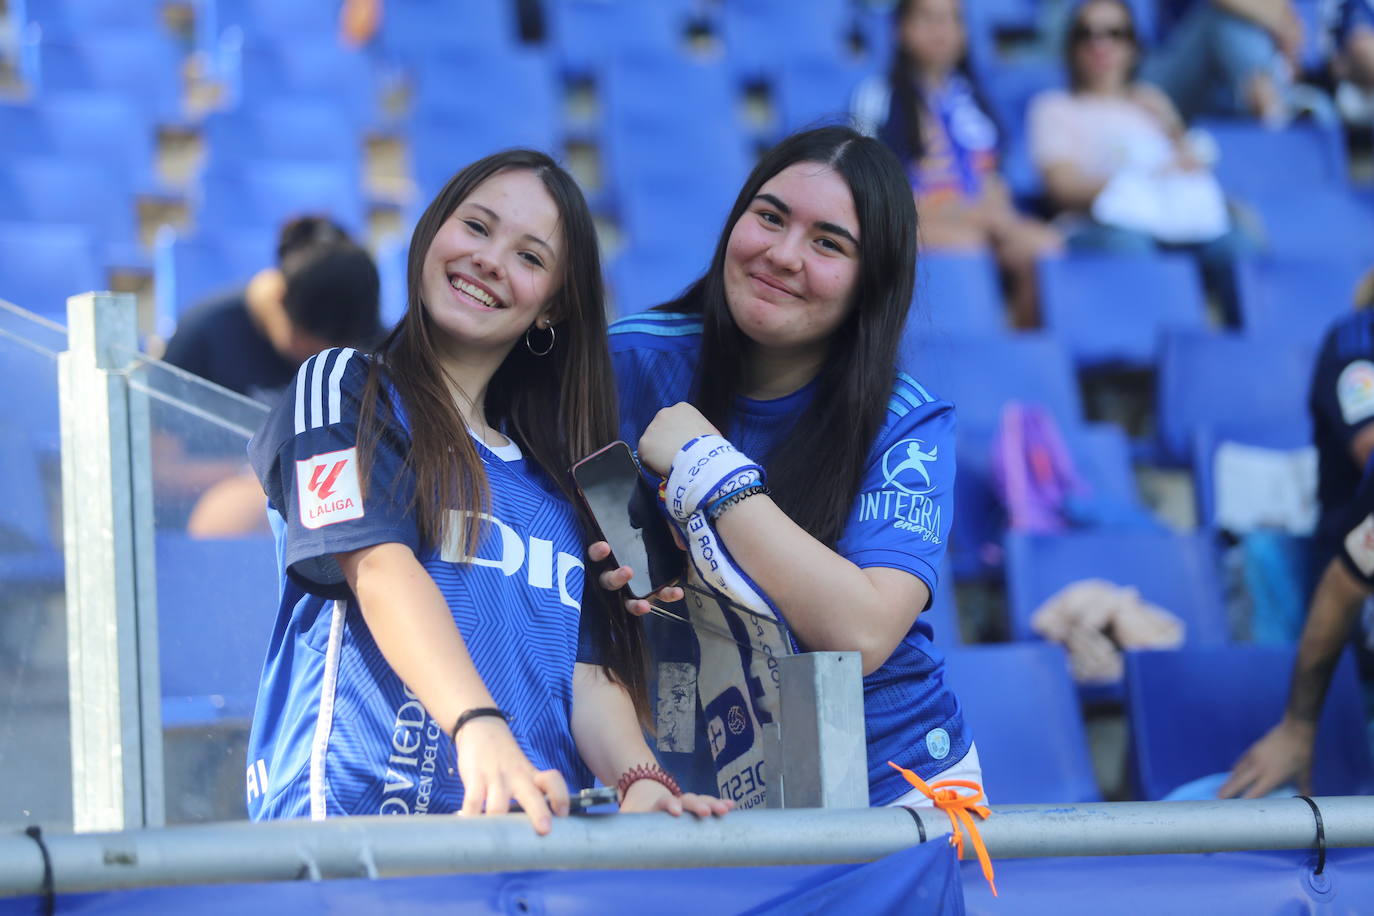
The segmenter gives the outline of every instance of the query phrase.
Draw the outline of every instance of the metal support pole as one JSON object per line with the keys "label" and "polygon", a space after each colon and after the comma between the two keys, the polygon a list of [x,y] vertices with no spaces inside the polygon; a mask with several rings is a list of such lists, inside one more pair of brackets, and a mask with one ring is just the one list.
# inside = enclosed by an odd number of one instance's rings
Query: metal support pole
{"label": "metal support pole", "polygon": [[[49,835],[46,840],[57,894],[139,887],[561,869],[678,869],[870,862],[917,844],[920,830],[907,809],[877,808],[845,810],[755,810],[700,820],[657,814],[557,818],[549,836],[537,836],[523,815],[475,818],[370,816],[323,821],[211,824],[105,834]],[[1002,806],[978,826],[994,861],[1005,858],[1189,853],[1314,848],[1316,831],[1313,813],[1302,799],[1290,798],[1238,801]],[[1328,848],[1374,847],[1374,797],[1318,797]],[[0,897],[39,893],[43,885],[44,857],[31,838],[16,833],[0,836]],[[932,810],[917,811],[927,837],[937,838],[950,829],[946,814]]]}
{"label": "metal support pole", "polygon": [[74,827],[78,832],[161,825],[164,818],[149,434],[147,397],[132,391],[121,371],[137,344],[135,298],[128,294],[88,293],[68,299],[68,351],[58,356],[62,443],[62,481],[68,639]]}
{"label": "metal support pole", "polygon": [[[868,777],[860,655],[852,652],[810,652],[779,658],[780,688],[780,740],[766,742],[780,749],[776,758],[767,758],[770,781],[780,774],[784,788],[782,806],[789,808],[866,808],[868,804]],[[770,801],[774,790],[770,783]]]}

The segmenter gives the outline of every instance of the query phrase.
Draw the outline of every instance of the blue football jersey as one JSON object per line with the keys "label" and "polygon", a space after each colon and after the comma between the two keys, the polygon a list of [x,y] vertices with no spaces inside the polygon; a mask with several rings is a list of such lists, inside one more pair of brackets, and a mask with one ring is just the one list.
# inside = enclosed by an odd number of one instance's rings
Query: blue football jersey
{"label": "blue football jersey", "polygon": [[508,713],[515,739],[535,767],[559,769],[572,789],[591,784],[571,737],[572,674],[577,655],[585,544],[573,509],[514,443],[498,449],[475,443],[488,479],[490,501],[474,556],[464,556],[457,543],[464,515],[452,510],[444,545],[424,546],[410,505],[416,484],[405,459],[409,440],[403,409],[393,411],[364,480],[358,468],[358,411],[369,360],[349,348],[321,352],[302,365],[293,387],[249,445],[250,459],[267,493],[283,571],[282,596],[265,663],[249,743],[247,803],[252,818],[455,812],[464,796],[446,723],[436,722],[381,656],[334,556],[378,543],[399,542],[413,549],[446,600],[474,663],[497,705]]}
{"label": "blue football jersey", "polygon": [[[935,593],[952,518],[955,465],[955,419],[952,405],[931,395],[911,376],[899,372],[857,497],[836,550],[858,566],[895,568],[914,574]],[[919,618],[883,666],[863,679],[871,803],[890,803],[910,788],[887,763],[890,759],[929,778],[962,759],[972,740],[957,699],[944,682],[944,660],[926,620]],[[689,399],[700,343],[700,316],[646,311],[620,319],[611,326],[612,357],[621,399],[621,436],[633,446],[660,408]],[[766,401],[739,398],[726,436],[744,453],[767,466],[770,456],[814,397],[814,383],[784,398]],[[689,658],[681,647],[663,646],[663,657]],[[678,640],[685,635],[682,628],[658,628]]]}

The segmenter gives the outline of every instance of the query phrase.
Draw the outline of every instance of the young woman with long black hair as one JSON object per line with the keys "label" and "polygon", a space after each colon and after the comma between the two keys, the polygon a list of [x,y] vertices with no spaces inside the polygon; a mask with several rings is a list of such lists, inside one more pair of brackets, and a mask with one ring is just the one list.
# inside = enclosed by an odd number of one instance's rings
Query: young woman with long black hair
{"label": "young woman with long black hair", "polygon": [[[762,157],[735,202],[708,269],[680,298],[651,311],[625,317],[611,326],[612,356],[621,393],[623,438],[637,443],[643,466],[666,478],[665,501],[695,551],[700,537],[710,538],[711,559],[692,553],[698,578],[733,601],[782,618],[797,649],[857,651],[862,656],[871,802],[917,804],[889,759],[924,777],[980,777],[977,756],[957,700],[943,681],[943,659],[920,615],[936,589],[952,513],[954,410],[897,367],[898,350],[912,295],[916,248],[916,211],[902,166],[882,143],[845,127],[827,127],[790,136]],[[745,806],[761,803],[757,772],[739,772],[738,760],[749,758],[748,737],[773,716],[757,682],[768,673],[747,663],[743,675],[712,673],[703,636],[698,689],[721,792]],[[735,572],[722,577],[712,564],[723,556]],[[630,602],[637,613],[649,610],[646,602]]]}
{"label": "young woman with long black hair", "polygon": [[[246,796],[254,819],[384,813],[502,813],[516,800],[541,834],[569,807],[569,787],[590,786],[592,774],[620,790],[622,810],[724,813],[727,803],[679,793],[645,746],[636,710],[643,708],[642,645],[632,621],[617,609],[597,628],[602,645],[579,651],[586,536],[571,499],[570,463],[614,438],[615,406],[595,233],[584,200],[569,175],[542,153],[514,150],[487,157],[460,171],[428,206],[411,237],[406,316],[373,355],[337,348],[312,357],[249,448],[269,500],[283,569],[282,598],[265,666],[250,741]],[[599,589],[591,588],[587,614],[605,614]]]}

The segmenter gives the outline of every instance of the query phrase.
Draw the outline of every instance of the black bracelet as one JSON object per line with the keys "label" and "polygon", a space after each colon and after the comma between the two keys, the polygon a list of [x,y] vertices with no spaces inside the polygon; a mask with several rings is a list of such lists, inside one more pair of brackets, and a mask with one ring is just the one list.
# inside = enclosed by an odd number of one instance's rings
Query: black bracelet
{"label": "black bracelet", "polygon": [[708,518],[712,521],[719,519],[729,508],[755,495],[771,495],[769,488],[760,482],[748,485],[739,489],[724,497],[707,508]]}
{"label": "black bracelet", "polygon": [[495,707],[479,707],[467,710],[459,716],[455,724],[449,733],[452,739],[456,743],[458,733],[464,725],[475,718],[484,717],[498,717],[504,722],[509,722],[509,716],[502,710]]}

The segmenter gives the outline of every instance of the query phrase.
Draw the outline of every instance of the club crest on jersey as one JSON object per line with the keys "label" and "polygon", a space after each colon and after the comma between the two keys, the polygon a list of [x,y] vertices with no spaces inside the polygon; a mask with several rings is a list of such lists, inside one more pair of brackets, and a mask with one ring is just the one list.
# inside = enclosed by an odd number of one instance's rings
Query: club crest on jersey
{"label": "club crest on jersey", "polygon": [[1374,363],[1362,359],[1351,362],[1343,369],[1338,378],[1337,385],[1337,397],[1344,422],[1349,425],[1359,422],[1374,415]]}
{"label": "club crest on jersey", "polygon": [[1348,533],[1345,539],[1345,548],[1350,558],[1363,575],[1367,577],[1374,575],[1374,514],[1366,517],[1356,528]]}
{"label": "club crest on jersey", "polygon": [[320,454],[296,463],[297,487],[301,522],[307,529],[317,529],[325,526],[364,517],[364,510],[357,467],[357,447]]}

